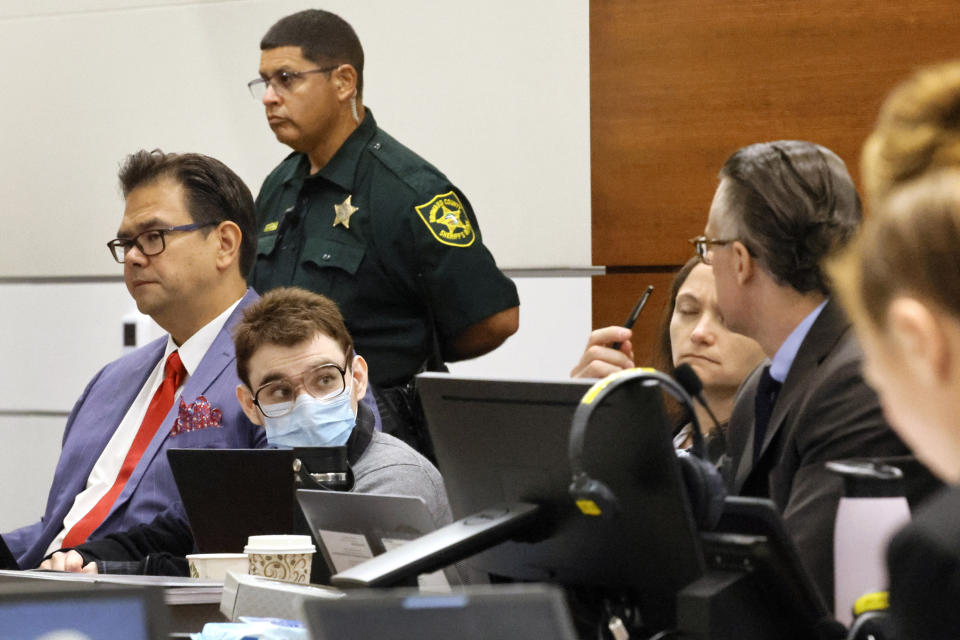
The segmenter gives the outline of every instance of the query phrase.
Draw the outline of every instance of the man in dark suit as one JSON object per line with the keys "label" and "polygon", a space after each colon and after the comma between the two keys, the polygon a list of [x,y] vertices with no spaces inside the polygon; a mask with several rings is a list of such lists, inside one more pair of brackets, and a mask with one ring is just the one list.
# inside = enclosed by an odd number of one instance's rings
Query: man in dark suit
{"label": "man in dark suit", "polygon": [[130,155],[119,172],[126,205],[116,239],[108,243],[114,259],[123,264],[126,285],[141,312],[148,314],[170,334],[105,366],[87,386],[68,418],[61,453],[42,519],[2,536],[23,569],[37,566],[46,554],[146,522],[165,511],[186,521],[166,455],[166,448],[203,447],[243,448],[265,446],[264,432],[247,419],[235,402],[237,379],[231,329],[240,318],[243,308],[258,298],[244,283],[255,257],[254,204],[251,194],[240,178],[219,161],[197,154],[164,154],[158,150]]}
{"label": "man in dark suit", "polygon": [[861,378],[861,352],[848,323],[831,296],[821,265],[822,258],[852,235],[862,218],[860,201],[843,161],[828,149],[808,142],[782,141],[752,145],[736,151],[723,166],[704,235],[694,241],[703,260],[714,267],[719,307],[729,328],[757,340],[770,359],[749,376],[740,390],[728,427],[729,464],[726,469],[729,490],[741,495],[771,498],[781,511],[803,561],[829,603],[833,600],[833,526],[843,482],[824,467],[827,461],[846,458],[905,455],[908,450],[886,424],[877,397]]}

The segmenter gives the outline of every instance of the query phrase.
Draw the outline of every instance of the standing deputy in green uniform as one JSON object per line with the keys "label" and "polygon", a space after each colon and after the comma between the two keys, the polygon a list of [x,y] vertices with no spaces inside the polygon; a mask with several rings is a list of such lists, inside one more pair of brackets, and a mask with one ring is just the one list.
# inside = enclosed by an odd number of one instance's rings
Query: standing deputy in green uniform
{"label": "standing deputy in green uniform", "polygon": [[374,388],[385,428],[422,450],[429,447],[414,433],[405,433],[417,409],[409,406],[412,376],[425,368],[440,368],[444,362],[476,357],[494,349],[519,328],[518,297],[514,284],[499,269],[481,239],[477,221],[465,196],[437,169],[378,128],[371,112],[362,105],[363,49],[351,26],[333,13],[309,9],[286,17],[272,26],[261,41],[260,77],[250,83],[251,92],[264,103],[268,123],[278,140],[295,150],[266,179],[257,198],[259,233],[257,260],[249,282],[260,294],[283,285],[297,285],[328,296],[338,303],[358,348],[375,373]]}

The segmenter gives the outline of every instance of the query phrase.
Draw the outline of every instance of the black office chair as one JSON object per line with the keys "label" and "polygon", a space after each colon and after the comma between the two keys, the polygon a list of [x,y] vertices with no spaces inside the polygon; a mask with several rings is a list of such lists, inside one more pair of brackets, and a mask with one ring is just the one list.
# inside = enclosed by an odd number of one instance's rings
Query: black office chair
{"label": "black office chair", "polygon": [[681,631],[688,636],[712,640],[777,638],[781,640],[844,640],[848,630],[834,618],[818,589],[801,563],[794,545],[773,502],[767,499],[727,496],[720,521],[714,530],[700,533],[708,571],[705,576],[682,591],[678,597],[678,620]]}

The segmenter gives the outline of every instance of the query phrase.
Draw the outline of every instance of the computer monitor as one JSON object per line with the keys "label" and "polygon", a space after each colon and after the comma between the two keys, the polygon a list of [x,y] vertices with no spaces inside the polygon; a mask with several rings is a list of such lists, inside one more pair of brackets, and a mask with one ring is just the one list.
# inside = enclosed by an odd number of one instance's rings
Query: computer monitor
{"label": "computer monitor", "polygon": [[161,590],[152,588],[103,586],[90,587],[38,585],[27,586],[19,582],[15,584],[0,585],[0,637],[9,640],[35,640],[60,638],[102,640],[153,640],[167,637],[169,631],[168,614]]}
{"label": "computer monitor", "polygon": [[659,387],[639,379],[616,388],[595,411],[585,439],[583,467],[615,492],[622,508],[610,517],[588,517],[578,510],[568,492],[572,474],[568,451],[570,426],[574,412],[591,383],[571,380],[511,380],[427,373],[418,376],[418,386],[434,447],[455,517],[460,519],[502,503],[530,503],[539,507],[533,525],[524,529],[525,541],[505,541],[472,558],[469,563],[481,571],[513,580],[548,582],[601,589],[625,589],[636,595],[646,620],[665,626],[672,624],[677,591],[704,573],[704,562],[676,457]]}
{"label": "computer monitor", "polygon": [[389,638],[393,640],[420,640],[424,638],[455,638],[459,640],[523,640],[545,638],[553,640],[575,640],[576,636],[571,616],[561,591],[549,585],[491,585],[482,587],[461,588],[450,594],[425,594],[409,589],[394,590],[354,591],[339,599],[304,601],[304,609],[311,637],[317,640],[364,640],[372,638]]}

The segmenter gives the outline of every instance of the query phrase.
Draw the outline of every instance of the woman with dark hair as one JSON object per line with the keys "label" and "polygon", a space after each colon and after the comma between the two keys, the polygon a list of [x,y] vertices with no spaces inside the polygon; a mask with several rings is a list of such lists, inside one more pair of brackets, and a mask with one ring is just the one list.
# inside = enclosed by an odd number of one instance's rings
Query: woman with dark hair
{"label": "woman with dark hair", "polygon": [[[685,362],[692,367],[703,383],[703,395],[722,426],[726,423],[732,410],[737,389],[742,381],[765,358],[759,345],[751,339],[726,329],[716,301],[715,284],[712,268],[693,256],[678,272],[671,284],[669,301],[660,327],[656,368],[672,375],[675,367]],[[592,331],[582,357],[571,372],[571,377],[601,377],[634,365],[630,330],[620,326],[610,326]],[[699,404],[695,409],[700,423],[709,437],[714,423]],[[682,448],[689,445],[690,431],[687,425],[680,428],[674,445]],[[724,452],[721,446],[708,446],[711,458],[716,459]],[[619,350],[610,347],[614,342],[621,342]],[[719,444],[721,434],[712,434]]]}

